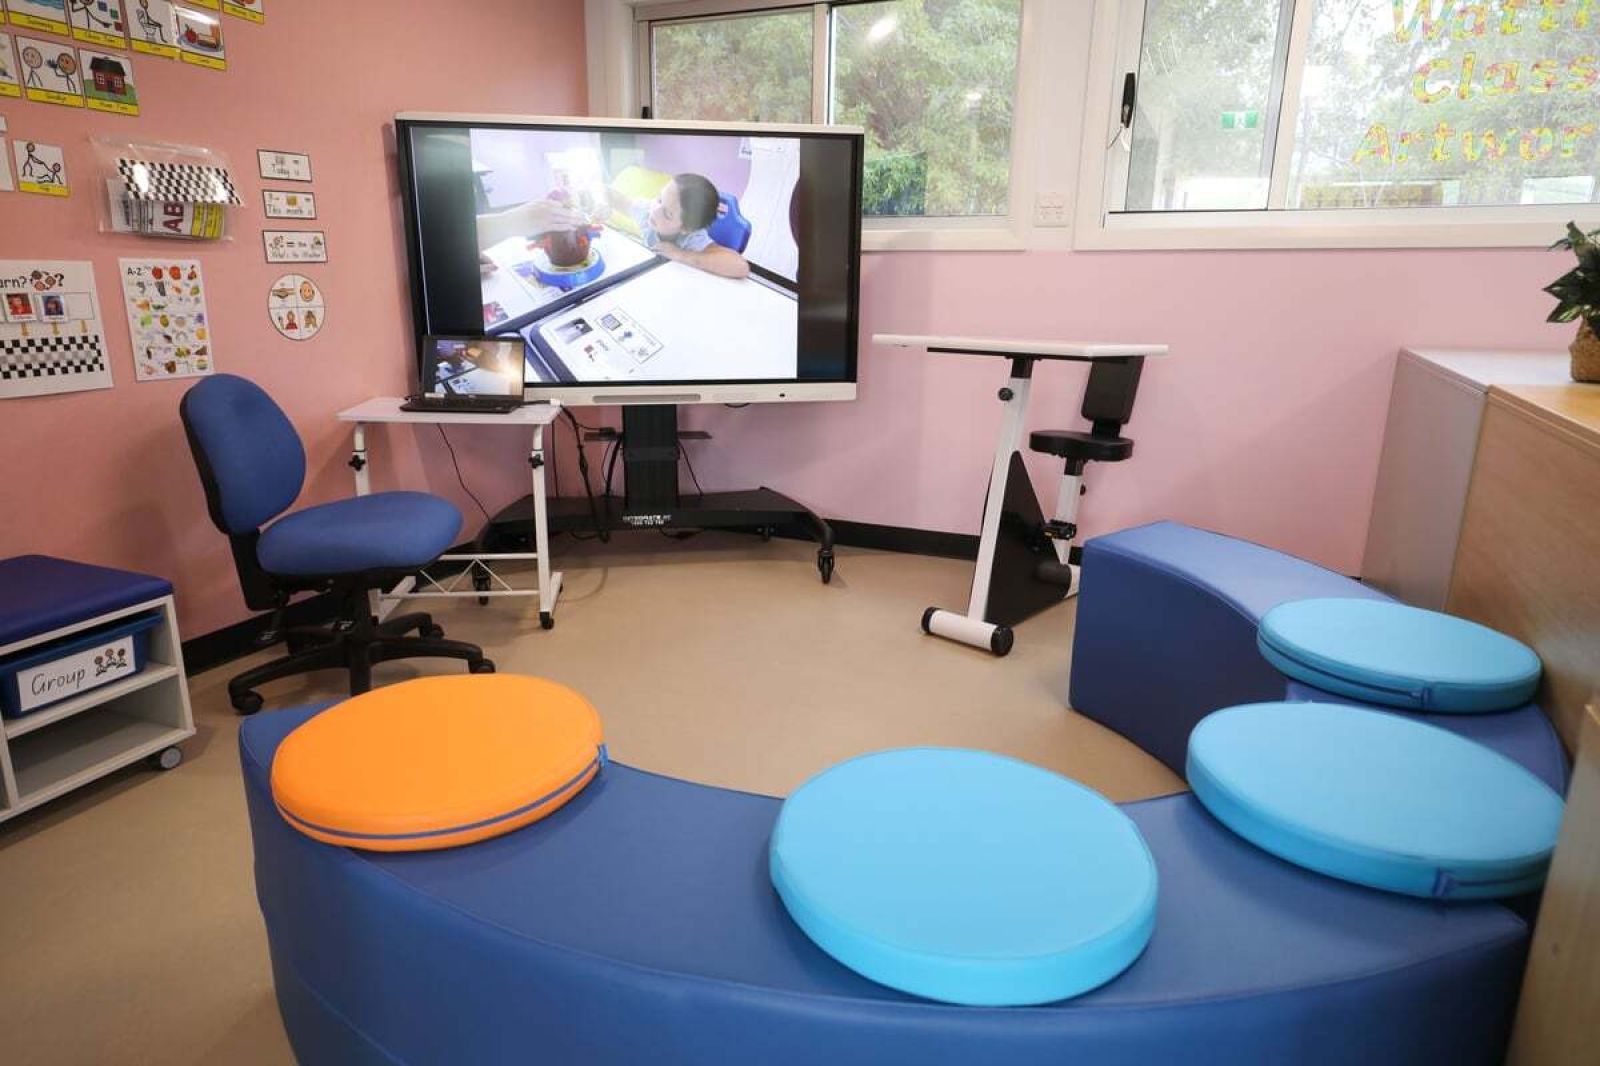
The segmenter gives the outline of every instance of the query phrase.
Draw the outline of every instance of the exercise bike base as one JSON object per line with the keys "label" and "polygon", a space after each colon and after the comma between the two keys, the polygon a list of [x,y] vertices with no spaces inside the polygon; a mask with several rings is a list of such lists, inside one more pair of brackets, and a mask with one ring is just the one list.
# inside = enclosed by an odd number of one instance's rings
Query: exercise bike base
{"label": "exercise bike base", "polygon": [[1009,653],[1014,643],[1014,636],[1010,626],[993,624],[958,613],[929,606],[924,612],[921,623],[924,632],[970,645],[990,652],[999,658]]}

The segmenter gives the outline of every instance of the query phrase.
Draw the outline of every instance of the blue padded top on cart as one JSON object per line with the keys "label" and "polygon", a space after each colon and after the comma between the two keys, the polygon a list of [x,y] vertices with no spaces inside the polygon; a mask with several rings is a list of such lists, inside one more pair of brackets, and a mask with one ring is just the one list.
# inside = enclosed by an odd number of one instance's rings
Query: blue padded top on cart
{"label": "blue padded top on cart", "polygon": [[1342,704],[1272,702],[1227,708],[1209,715],[1195,728],[1188,749],[1187,777],[1196,796],[1221,822],[1258,846],[1293,863],[1344,880],[1414,896],[1441,899],[1502,898],[1535,891],[1543,884],[1564,808],[1559,795],[1527,769],[1484,746],[1403,715]]}
{"label": "blue padded top on cart", "polygon": [[1257,643],[1263,656],[1285,675],[1341,694],[1389,706],[1438,712],[1475,713],[1506,710],[1527,703],[1537,690],[1542,668],[1537,655],[1522,642],[1466,619],[1396,603],[1343,597],[1320,597],[1284,603],[1270,610],[1261,621]]}
{"label": "blue padded top on cart", "polygon": [[892,1061],[929,1066],[1183,1063],[1198,1066],[1270,1061],[1322,1066],[1360,1061],[1485,1066],[1501,1058],[1528,942],[1525,923],[1498,903],[1447,906],[1344,884],[1278,860],[1231,833],[1186,793],[1123,806],[1154,856],[1161,882],[1154,935],[1144,953],[1114,981],[1074,999],[1035,1009],[964,1007],[919,1000],[863,978],[827,956],[791,921],[769,881],[766,856],[780,801],[652,774],[617,763],[566,806],[534,825],[466,848],[402,854],[363,853],[314,842],[287,825],[273,807],[267,778],[278,742],[320,707],[253,716],[239,730],[257,878],[286,1025],[302,1062],[581,1062],[588,1066],[760,1063],[764,1066],[859,1066]]}
{"label": "blue padded top on cart", "polygon": [[173,591],[170,582],[154,576],[65,560],[43,555],[26,555],[0,560],[0,647],[96,616],[168,595]]}
{"label": "blue padded top on cart", "polygon": [[990,1006],[1038,1004],[1074,997],[1115,977],[1137,958],[1150,939],[1156,912],[1157,878],[1153,859],[1133,822],[1110,801],[1082,784],[1019,760],[981,751],[921,747],[880,752],[848,760],[811,777],[784,802],[770,845],[771,881],[795,921],[821,949],[858,973],[894,988],[946,1002]]}

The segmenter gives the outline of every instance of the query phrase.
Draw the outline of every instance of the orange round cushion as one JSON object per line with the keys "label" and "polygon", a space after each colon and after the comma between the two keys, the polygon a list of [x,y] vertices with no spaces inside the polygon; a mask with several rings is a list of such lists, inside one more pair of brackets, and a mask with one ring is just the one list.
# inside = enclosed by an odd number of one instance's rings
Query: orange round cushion
{"label": "orange round cushion", "polygon": [[272,792],[279,812],[302,833],[327,843],[381,851],[425,850],[456,846],[486,839],[537,821],[565,804],[592,780],[607,759],[598,713],[581,695],[552,681],[516,675],[474,675],[424,678],[378,689],[343,702],[306,721],[287,736],[277,751],[271,771]]}

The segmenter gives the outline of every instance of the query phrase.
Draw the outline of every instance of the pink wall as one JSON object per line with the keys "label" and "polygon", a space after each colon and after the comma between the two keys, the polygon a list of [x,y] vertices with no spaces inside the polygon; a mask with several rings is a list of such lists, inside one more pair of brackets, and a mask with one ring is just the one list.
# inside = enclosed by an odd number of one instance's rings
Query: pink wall
{"label": "pink wall", "polygon": [[[1394,353],[1403,344],[1561,348],[1570,329],[1542,324],[1549,302],[1538,290],[1561,264],[1538,251],[884,254],[865,259],[860,401],[847,404],[690,409],[683,421],[713,430],[716,442],[690,446],[707,489],[767,485],[789,492],[831,517],[939,530],[974,532],[998,419],[1003,363],[872,348],[873,331],[1163,340],[1174,354],[1148,366],[1130,433],[1139,443],[1131,462],[1092,471],[1084,525],[1092,533],[1167,515],[1260,540],[1352,573],[1359,568]],[[0,254],[93,259],[109,325],[116,390],[0,402],[0,556],[37,550],[173,576],[191,636],[245,617],[224,540],[210,527],[175,413],[184,382],[135,384],[125,324],[117,315],[115,258],[169,246],[96,235],[87,135],[101,132],[212,145],[232,153],[251,207],[239,217],[235,244],[199,248],[212,288],[218,367],[257,379],[281,400],[307,441],[311,470],[303,504],[348,494],[347,432],[331,415],[363,397],[407,388],[409,317],[393,167],[383,128],[397,109],[579,113],[585,100],[581,3],[491,0],[451,6],[452,40],[442,41],[437,3],[392,0],[381,23],[344,5],[274,5],[265,28],[228,21],[231,70],[226,75],[140,58],[135,61],[146,116],[135,121],[7,100],[1,107],[15,135],[66,144],[75,194],[69,202],[0,194]],[[279,339],[265,318],[265,288],[281,270],[261,261],[257,145],[311,152],[333,263],[308,269],[330,297],[329,324],[312,343]],[[406,430],[375,433],[377,486],[424,487],[450,496],[477,523],[436,438]],[[467,479],[491,510],[526,492],[519,433],[452,430]],[[1074,426],[1083,368],[1048,365],[1037,375],[1034,426]],[[564,489],[577,491],[569,435],[560,432]],[[1034,476],[1052,500],[1051,472],[1041,459]],[[584,421],[614,420],[615,412],[587,412]]]}
{"label": "pink wall", "polygon": [[[1165,342],[1173,353],[1147,363],[1129,434],[1138,446],[1128,462],[1090,470],[1082,524],[1089,535],[1167,516],[1268,543],[1348,573],[1359,572],[1395,355],[1401,345],[1563,348],[1573,328],[1543,324],[1551,300],[1538,290],[1565,267],[1544,251],[1478,251],[896,254],[868,255],[864,266],[860,398],[856,403],[705,410],[687,420],[716,433],[715,445],[698,445],[697,468],[707,488],[763,484],[789,492],[830,516],[928,529],[975,532],[1001,412],[995,393],[1007,374],[1001,361],[914,353],[871,346],[874,331]],[[1031,427],[1078,428],[1084,367],[1045,364],[1035,377]],[[1042,498],[1053,507],[1058,465],[1039,455],[1029,461]]]}
{"label": "pink wall", "polygon": [[[365,4],[276,2],[260,28],[228,17],[224,23],[230,67],[226,74],[137,55],[133,61],[144,114],[136,119],[77,112],[50,105],[0,99],[12,138],[28,137],[65,146],[73,196],[65,202],[24,194],[0,194],[0,256],[94,260],[117,386],[108,391],[0,401],[0,556],[37,551],[164,574],[177,581],[183,630],[193,636],[246,616],[224,540],[212,529],[176,415],[187,382],[136,383],[116,273],[117,256],[197,254],[207,273],[218,369],[252,377],[276,396],[304,436],[310,460],[304,504],[349,494],[348,431],[333,420],[333,412],[373,395],[407,390],[410,322],[394,166],[385,128],[397,110],[425,110],[578,114],[586,102],[582,0],[479,0],[460,4],[389,0],[377,19]],[[202,144],[230,153],[248,207],[237,214],[232,244],[203,245],[100,236],[91,192],[90,134]],[[267,287],[285,268],[264,263],[259,231],[263,226],[254,152],[258,146],[308,152],[312,158],[320,221],[270,225],[327,230],[331,264],[302,268],[322,286],[329,301],[328,324],[314,340],[300,344],[279,338],[266,317]],[[472,513],[437,439],[404,431],[375,433],[377,485],[426,487],[446,494]],[[490,430],[462,449],[469,484],[488,471],[525,469],[518,434]]]}

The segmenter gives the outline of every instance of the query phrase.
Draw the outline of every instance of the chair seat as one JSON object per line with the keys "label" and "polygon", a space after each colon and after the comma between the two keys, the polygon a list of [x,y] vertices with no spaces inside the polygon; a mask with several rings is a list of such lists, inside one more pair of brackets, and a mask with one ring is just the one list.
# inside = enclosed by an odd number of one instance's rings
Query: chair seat
{"label": "chair seat", "polygon": [[1030,434],[1029,446],[1031,450],[1071,459],[1100,462],[1113,462],[1125,460],[1132,455],[1134,443],[1131,439],[1120,437],[1104,437],[1078,431],[1054,430],[1040,430]]}
{"label": "chair seat", "polygon": [[263,532],[257,547],[258,561],[269,574],[292,576],[318,576],[389,570],[409,570],[424,567],[452,545],[464,521],[459,510],[447,500],[425,493],[398,491],[361,496],[306,508],[283,517]]}

